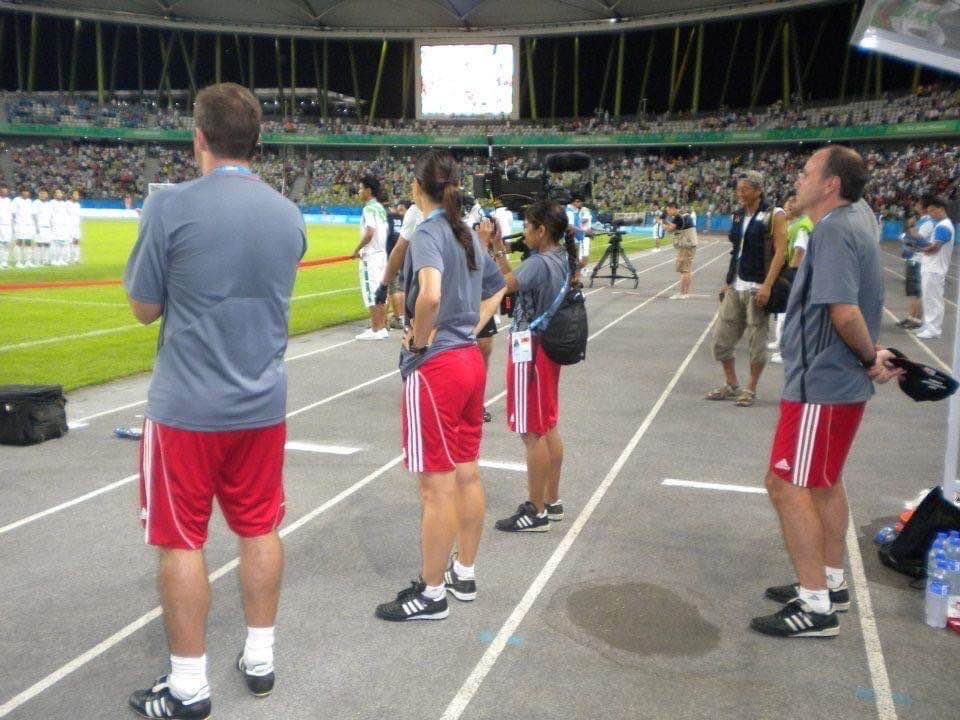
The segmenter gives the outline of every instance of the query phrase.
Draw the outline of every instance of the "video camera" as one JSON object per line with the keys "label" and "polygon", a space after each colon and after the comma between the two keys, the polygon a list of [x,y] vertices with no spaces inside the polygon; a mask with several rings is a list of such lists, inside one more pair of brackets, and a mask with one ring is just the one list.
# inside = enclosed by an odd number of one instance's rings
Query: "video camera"
{"label": "video camera", "polygon": [[[591,159],[585,153],[558,153],[547,156],[538,176],[530,176],[530,170],[521,178],[515,168],[505,173],[492,164],[489,173],[474,176],[474,195],[498,198],[511,212],[522,214],[529,204],[542,200],[549,200],[565,206],[576,196],[586,201],[592,200],[592,180],[588,172],[591,166]],[[550,173],[581,172],[581,177],[579,181],[567,185],[551,182]]]}

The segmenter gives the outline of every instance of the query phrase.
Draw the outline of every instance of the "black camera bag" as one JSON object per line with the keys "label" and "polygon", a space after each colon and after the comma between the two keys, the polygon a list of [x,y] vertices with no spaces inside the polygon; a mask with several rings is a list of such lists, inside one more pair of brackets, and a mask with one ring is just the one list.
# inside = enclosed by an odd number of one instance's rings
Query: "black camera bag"
{"label": "black camera bag", "polygon": [[546,326],[539,335],[544,351],[550,359],[561,365],[573,365],[585,359],[588,336],[587,314],[581,285],[577,284],[566,292],[563,299]]}
{"label": "black camera bag", "polygon": [[66,399],[63,394],[62,386],[56,385],[35,386],[23,385],[2,385],[0,389],[0,444],[19,445],[29,445],[60,437],[68,431],[65,410]]}
{"label": "black camera bag", "polygon": [[894,540],[881,545],[878,551],[881,562],[888,567],[911,577],[920,578],[925,577],[927,554],[937,532],[956,530],[960,530],[960,509],[944,498],[941,487],[935,487],[927,495],[913,513],[903,529]]}

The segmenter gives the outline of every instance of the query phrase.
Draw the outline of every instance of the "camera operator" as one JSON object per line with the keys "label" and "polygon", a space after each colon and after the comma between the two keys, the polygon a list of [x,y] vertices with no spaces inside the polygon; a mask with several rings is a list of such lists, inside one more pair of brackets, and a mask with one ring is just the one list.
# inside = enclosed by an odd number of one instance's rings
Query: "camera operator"
{"label": "camera operator", "polygon": [[537,338],[529,328],[530,323],[547,312],[564,286],[570,283],[579,266],[578,250],[568,226],[567,214],[559,204],[543,200],[530,205],[524,213],[524,242],[534,252],[513,271],[507,256],[507,249],[491,221],[482,222],[478,231],[483,242],[492,248],[497,263],[505,278],[507,292],[517,293],[510,336],[507,371],[507,409],[509,429],[521,435],[526,449],[528,484],[528,500],[521,504],[514,515],[496,522],[496,529],[511,532],[540,532],[549,530],[549,520],[563,520],[563,508],[559,496],[559,484],[564,448],[557,427],[559,412],[558,393],[560,366],[547,356]]}
{"label": "camera operator", "polygon": [[672,295],[670,299],[688,299],[691,280],[691,270],[698,243],[698,238],[695,223],[695,219],[690,213],[681,213],[678,205],[675,201],[667,204],[667,217],[664,221],[666,229],[674,233],[673,244],[677,252],[675,268],[680,275],[680,292]]}
{"label": "camera operator", "polygon": [[917,250],[928,243],[932,236],[935,223],[927,213],[921,201],[914,206],[914,214],[907,219],[904,232],[901,236],[901,254],[905,262],[905,294],[908,299],[908,316],[897,324],[904,329],[917,329],[923,327],[921,293],[921,259]]}
{"label": "camera operator", "polygon": [[[451,154],[432,150],[419,158],[414,169],[413,197],[426,216],[410,240],[404,262],[407,328],[401,349],[400,370],[403,381],[401,409],[403,455],[407,469],[417,474],[422,504],[421,537],[421,579],[399,593],[395,600],[377,606],[376,616],[391,621],[442,619],[448,615],[446,591],[463,601],[474,600],[476,593],[474,565],[482,531],[484,500],[478,465],[486,374],[474,336],[499,305],[504,283],[496,267],[460,216],[459,169]],[[458,549],[457,559],[448,567],[448,561],[455,538]]]}

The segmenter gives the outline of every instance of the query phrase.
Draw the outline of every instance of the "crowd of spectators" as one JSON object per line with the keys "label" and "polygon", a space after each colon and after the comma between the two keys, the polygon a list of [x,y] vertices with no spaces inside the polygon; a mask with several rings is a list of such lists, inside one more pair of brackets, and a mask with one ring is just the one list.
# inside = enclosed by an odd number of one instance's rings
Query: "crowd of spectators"
{"label": "crowd of spectators", "polygon": [[[600,110],[590,117],[540,121],[506,119],[486,122],[464,121],[382,119],[370,121],[345,117],[322,119],[308,116],[282,117],[275,115],[277,103],[265,101],[264,132],[271,133],[362,135],[430,135],[434,136],[571,134],[604,133],[645,134],[650,133],[804,128],[811,127],[849,127],[960,118],[960,89],[929,86],[907,94],[885,94],[882,98],[813,105],[798,103],[787,108],[780,101],[760,109],[723,109],[694,115],[670,114],[616,118]],[[152,100],[139,106],[134,98],[112,101],[100,109],[92,99],[11,94],[6,106],[9,120],[15,123],[29,123],[177,129],[192,130],[193,120],[189,112],[177,106],[165,107]]]}
{"label": "crowd of spectators", "polygon": [[[587,175],[551,176],[551,182],[565,184],[586,179],[593,181],[592,208],[637,214],[662,207],[672,200],[701,214],[728,214],[735,206],[733,188],[737,174],[747,168],[764,172],[772,198],[777,202],[789,191],[810,150],[765,148],[736,151],[705,149],[696,150],[598,152]],[[191,147],[182,145],[143,145],[53,141],[8,147],[6,157],[16,185],[80,188],[88,198],[118,198],[127,192],[144,195],[149,182],[182,182],[198,176]],[[405,151],[370,159],[338,159],[316,148],[285,148],[264,148],[254,160],[254,170],[265,182],[305,205],[328,207],[357,205],[356,180],[370,171],[382,177],[385,191],[391,200],[409,197],[415,158]],[[859,148],[872,171],[865,197],[879,215],[898,220],[911,200],[928,193],[941,191],[960,174],[960,145],[932,143],[894,146],[867,144]],[[533,152],[526,156],[503,156],[498,159],[499,168],[539,177],[539,158]],[[470,176],[487,172],[490,163],[484,155],[466,154],[461,161],[465,187],[471,188]]]}

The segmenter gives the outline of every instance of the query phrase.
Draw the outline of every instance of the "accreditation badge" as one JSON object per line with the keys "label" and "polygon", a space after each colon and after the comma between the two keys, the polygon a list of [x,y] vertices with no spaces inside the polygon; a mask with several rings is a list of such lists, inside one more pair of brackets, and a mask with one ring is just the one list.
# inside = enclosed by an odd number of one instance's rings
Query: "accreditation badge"
{"label": "accreditation badge", "polygon": [[532,337],[532,332],[528,329],[523,330],[515,330],[511,332],[511,355],[513,363],[527,363],[533,361]]}

